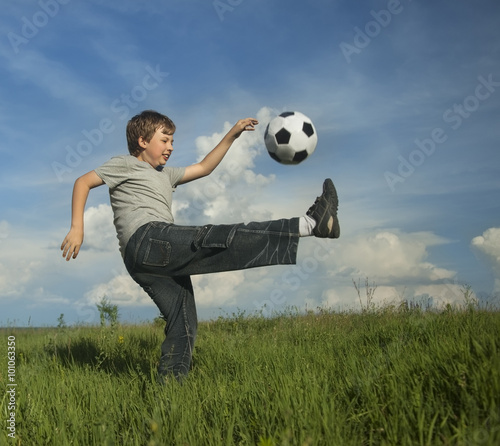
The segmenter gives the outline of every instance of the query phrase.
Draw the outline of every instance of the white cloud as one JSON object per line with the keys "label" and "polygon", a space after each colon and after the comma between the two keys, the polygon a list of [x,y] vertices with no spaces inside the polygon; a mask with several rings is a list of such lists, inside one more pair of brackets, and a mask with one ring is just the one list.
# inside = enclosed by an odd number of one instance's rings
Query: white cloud
{"label": "white cloud", "polygon": [[488,264],[492,267],[495,278],[495,292],[500,292],[500,228],[492,227],[483,232],[481,236],[474,237],[471,242],[472,247],[479,253],[480,253]]}
{"label": "white cloud", "polygon": [[427,261],[429,247],[447,242],[446,240],[429,232],[406,233],[396,230],[380,230],[361,234],[345,241],[341,239],[335,249],[335,262],[339,273],[348,273],[352,276],[368,277],[376,280],[380,283],[389,283],[394,280],[420,280],[433,281],[443,279],[449,279],[454,276],[455,272],[438,267]]}
{"label": "white cloud", "polygon": [[[262,196],[262,191],[276,179],[273,174],[266,176],[254,171],[256,157],[262,154],[264,150],[262,142],[266,123],[270,120],[272,113],[271,109],[264,107],[259,110],[256,116],[261,124],[252,132],[245,132],[234,143],[222,162],[209,177],[183,187],[178,191],[174,201],[174,211],[179,224],[205,224],[208,219],[213,223],[224,223],[257,220],[265,220],[271,218],[271,213],[260,205],[258,198]],[[233,125],[226,121],[222,132],[213,134],[209,136],[201,136],[196,139],[198,162],[216,146],[230,129]]]}
{"label": "white cloud", "polygon": [[10,226],[8,222],[5,220],[1,220],[0,223],[0,244],[1,242],[1,241],[9,236],[9,226]]}
{"label": "white cloud", "polygon": [[[454,282],[443,284],[435,284],[421,285],[414,288],[413,293],[415,300],[421,299],[432,298],[432,303],[434,307],[441,308],[446,304],[457,305],[465,305],[464,294],[464,285]],[[476,298],[476,294],[472,292],[472,298]]]}
{"label": "white cloud", "polygon": [[[121,264],[115,264],[116,260],[120,261],[117,246],[113,247],[115,253],[91,250],[81,252],[77,259],[66,262],[62,257],[59,247],[65,232],[51,232],[39,227],[28,230],[24,226],[16,225],[6,221],[1,221],[0,227],[5,230],[0,238],[0,299],[21,302],[32,307],[42,308],[56,305],[66,305],[77,300],[82,283],[88,283],[89,279],[101,275],[113,267],[120,268]],[[106,209],[90,208],[95,210],[90,213],[89,244],[106,245],[106,237],[99,233],[99,229],[106,226],[98,216],[106,213]]]}
{"label": "white cloud", "polygon": [[90,207],[85,211],[84,218],[85,238],[84,243],[82,246],[83,249],[95,249],[101,251],[114,251],[118,249],[118,242],[115,228],[113,224],[113,213],[111,207],[106,204],[101,204],[96,207]]}
{"label": "white cloud", "polygon": [[500,266],[500,228],[490,228],[483,233],[483,234],[472,239],[472,246],[489,257],[492,262],[494,267],[499,268]]}
{"label": "white cloud", "polygon": [[26,289],[26,285],[31,282],[37,271],[42,265],[41,260],[17,259],[4,260],[4,261],[0,263],[0,295],[4,297],[16,297],[24,295]]}
{"label": "white cloud", "polygon": [[[321,300],[319,306],[323,308],[338,308],[345,303],[346,297],[346,287],[341,288],[340,287],[336,288],[326,289],[321,297]],[[317,305],[314,301],[313,306]],[[352,290],[350,289],[347,291],[352,292]]]}
{"label": "white cloud", "polygon": [[[322,262],[328,265],[326,272],[328,279],[321,281],[322,293],[320,286],[317,287],[320,292],[319,306],[346,309],[359,308],[367,305],[367,288],[364,280],[368,279],[368,287],[375,287],[371,303],[378,305],[397,305],[403,300],[419,301],[427,297],[431,298],[433,305],[438,307],[447,303],[461,303],[463,299],[462,286],[454,281],[457,272],[442,268],[428,261],[429,248],[436,245],[447,243],[447,240],[429,232],[406,233],[393,229],[391,230],[369,231],[347,239],[339,239],[329,248],[330,252]],[[358,284],[359,296],[353,285],[353,280]],[[319,277],[322,271],[318,269]]]}
{"label": "white cloud", "polygon": [[241,271],[229,272],[193,276],[192,279],[196,301],[198,306],[213,307],[228,305],[233,305],[237,303],[237,298],[240,287],[245,286],[245,273]]}
{"label": "white cloud", "polygon": [[133,306],[151,304],[151,299],[128,274],[120,274],[112,278],[109,282],[96,285],[84,295],[84,300],[86,304],[97,304],[104,298],[109,299],[114,304],[121,306]]}
{"label": "white cloud", "polygon": [[35,234],[26,232],[4,220],[0,222],[0,296],[6,298],[18,297],[24,295],[29,285],[46,264],[40,240]]}
{"label": "white cloud", "polygon": [[71,305],[71,300],[53,293],[49,290],[42,286],[41,286],[33,290],[30,294],[31,300],[29,306],[30,308],[43,307],[47,306],[47,304],[56,306],[62,306]]}
{"label": "white cloud", "polygon": [[[442,268],[428,261],[429,247],[448,242],[444,239],[428,232],[405,233],[397,230],[370,231],[335,241],[312,238],[300,239],[297,265],[273,269],[265,268],[245,273],[245,280],[237,290],[237,294],[254,310],[263,310],[264,314],[283,311],[289,307],[304,310],[319,307],[333,308],[337,310],[357,309],[367,304],[366,299],[365,278],[368,278],[369,286],[377,287],[370,303],[377,305],[397,305],[403,300],[419,301],[425,293],[431,294],[435,305],[450,302],[461,302],[463,295],[459,290],[460,286],[452,282],[456,275],[454,271]],[[360,282],[360,294],[359,298],[352,281]]]}

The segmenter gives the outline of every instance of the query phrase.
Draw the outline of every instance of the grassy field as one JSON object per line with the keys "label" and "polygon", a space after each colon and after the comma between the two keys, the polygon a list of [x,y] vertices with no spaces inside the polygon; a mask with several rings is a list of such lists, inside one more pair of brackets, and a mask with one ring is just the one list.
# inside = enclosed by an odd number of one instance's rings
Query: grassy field
{"label": "grassy field", "polygon": [[[2,341],[6,352],[8,336],[15,337],[16,426],[15,439],[7,437],[8,396],[2,396],[2,425],[0,444],[27,445],[288,445],[500,445],[500,312],[470,307],[437,311],[403,308],[384,308],[361,312],[290,314],[269,318],[235,315],[200,324],[193,369],[182,385],[171,381],[162,387],[155,383],[156,363],[162,338],[162,327],[156,324],[34,329],[2,329]],[[7,361],[3,361],[0,373],[0,387],[7,388]]]}

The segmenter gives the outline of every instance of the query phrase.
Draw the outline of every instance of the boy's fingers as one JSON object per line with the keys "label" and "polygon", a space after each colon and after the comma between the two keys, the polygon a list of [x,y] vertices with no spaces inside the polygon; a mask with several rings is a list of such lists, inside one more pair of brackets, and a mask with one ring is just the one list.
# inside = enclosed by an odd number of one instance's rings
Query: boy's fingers
{"label": "boy's fingers", "polygon": [[74,256],[73,250],[71,247],[68,251],[66,259],[68,261],[70,260],[72,256]]}
{"label": "boy's fingers", "polygon": [[257,120],[254,118],[247,118],[240,121],[243,122],[245,124],[249,124],[254,125],[258,124],[258,120]]}
{"label": "boy's fingers", "polygon": [[258,122],[256,119],[252,118],[247,118],[245,121],[245,129],[248,130],[254,130],[254,126],[258,124]]}
{"label": "boy's fingers", "polygon": [[82,242],[78,240],[74,242],[67,236],[64,240],[61,246],[62,253],[62,257],[66,259],[67,261],[71,260],[71,258],[75,259],[78,256],[80,248],[81,248]]}
{"label": "boy's fingers", "polygon": [[69,261],[70,260],[72,253],[73,255],[73,250],[68,242],[67,242],[60,248],[63,250],[62,257],[67,259],[65,260]]}

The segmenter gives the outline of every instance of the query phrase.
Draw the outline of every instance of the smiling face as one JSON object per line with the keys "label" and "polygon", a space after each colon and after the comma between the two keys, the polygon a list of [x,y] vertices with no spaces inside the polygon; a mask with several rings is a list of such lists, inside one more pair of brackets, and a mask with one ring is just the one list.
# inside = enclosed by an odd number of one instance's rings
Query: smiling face
{"label": "smiling face", "polygon": [[139,138],[138,143],[143,150],[137,157],[140,161],[147,162],[154,168],[165,165],[169,158],[173,150],[173,134],[165,133],[164,127],[157,129],[153,136],[149,142],[142,137]]}

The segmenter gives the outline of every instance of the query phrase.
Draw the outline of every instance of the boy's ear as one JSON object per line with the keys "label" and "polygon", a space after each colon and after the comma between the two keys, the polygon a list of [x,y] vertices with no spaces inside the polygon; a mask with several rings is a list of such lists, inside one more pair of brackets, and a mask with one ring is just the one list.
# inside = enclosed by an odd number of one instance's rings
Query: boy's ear
{"label": "boy's ear", "polygon": [[143,148],[144,150],[147,146],[148,143],[141,135],[138,140],[138,143],[139,147]]}

